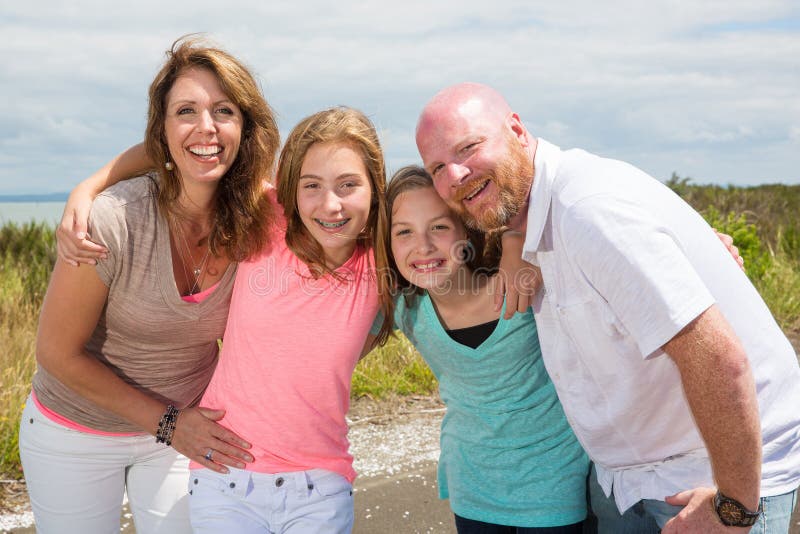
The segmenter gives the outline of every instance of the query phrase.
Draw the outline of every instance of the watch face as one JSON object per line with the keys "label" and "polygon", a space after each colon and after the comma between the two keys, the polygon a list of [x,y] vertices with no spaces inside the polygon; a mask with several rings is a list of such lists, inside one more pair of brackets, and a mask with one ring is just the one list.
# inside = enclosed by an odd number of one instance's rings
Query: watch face
{"label": "watch face", "polygon": [[726,524],[731,525],[739,524],[744,520],[743,512],[740,507],[737,506],[733,503],[724,501],[719,504],[718,511],[719,516]]}
{"label": "watch face", "polygon": [[721,522],[727,526],[750,526],[754,525],[761,513],[761,504],[756,512],[751,512],[736,500],[728,498],[718,492],[714,500],[716,511]]}

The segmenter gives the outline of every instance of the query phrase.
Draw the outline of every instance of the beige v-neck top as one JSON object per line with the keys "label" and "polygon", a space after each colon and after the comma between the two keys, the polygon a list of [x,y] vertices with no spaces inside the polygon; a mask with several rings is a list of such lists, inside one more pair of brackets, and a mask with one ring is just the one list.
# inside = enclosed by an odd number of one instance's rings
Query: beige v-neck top
{"label": "beige v-neck top", "polygon": [[[120,183],[99,195],[93,204],[90,217],[90,232],[93,239],[105,245],[109,251],[108,259],[99,261],[95,270],[109,289],[107,301],[94,332],[85,347],[86,351],[109,367],[127,383],[155,398],[180,408],[198,403],[211,377],[217,362],[218,342],[224,332],[236,268],[235,264],[230,265],[214,291],[199,303],[186,302],[182,299],[174,280],[167,220],[157,210],[154,178],[144,176]],[[142,432],[140,428],[75,393],[40,366],[33,377],[33,389],[40,403],[51,410],[81,425],[105,432]]]}

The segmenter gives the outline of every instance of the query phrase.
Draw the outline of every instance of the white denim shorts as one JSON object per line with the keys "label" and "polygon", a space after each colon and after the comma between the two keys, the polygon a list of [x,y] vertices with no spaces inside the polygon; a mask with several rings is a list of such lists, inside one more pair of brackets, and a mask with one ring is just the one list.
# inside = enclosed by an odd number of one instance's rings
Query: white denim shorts
{"label": "white denim shorts", "polygon": [[198,469],[191,472],[189,484],[191,521],[195,534],[227,533],[234,534],[313,534],[317,533],[334,534],[346,534],[351,532],[354,518],[352,485],[343,475],[320,469],[283,473],[268,474],[230,468],[230,474],[220,474],[207,469]]}

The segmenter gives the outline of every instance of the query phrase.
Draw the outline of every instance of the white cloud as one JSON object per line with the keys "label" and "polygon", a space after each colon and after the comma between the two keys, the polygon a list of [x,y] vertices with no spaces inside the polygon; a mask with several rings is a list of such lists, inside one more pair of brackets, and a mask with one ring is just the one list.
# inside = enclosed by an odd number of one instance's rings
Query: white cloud
{"label": "white cloud", "polygon": [[128,2],[109,8],[106,1],[76,0],[72,2],[20,2],[0,8],[1,55],[0,94],[6,104],[0,146],[5,161],[0,171],[0,192],[64,190],[143,134],[147,87],[172,40],[185,33],[203,31],[250,66],[260,78],[265,95],[277,111],[284,136],[298,119],[323,107],[341,104],[359,107],[372,117],[381,132],[390,171],[418,160],[412,136],[417,113],[434,92],[448,84],[469,79],[491,84],[503,92],[531,130],[563,146],[578,146],[631,161],[663,179],[674,170],[702,181],[757,183],[761,180],[800,183],[796,154],[800,119],[800,69],[800,10],[792,0],[686,2],[678,0],[584,2],[496,1],[489,6],[476,0],[464,0],[458,3],[341,1],[337,2],[207,2]]}

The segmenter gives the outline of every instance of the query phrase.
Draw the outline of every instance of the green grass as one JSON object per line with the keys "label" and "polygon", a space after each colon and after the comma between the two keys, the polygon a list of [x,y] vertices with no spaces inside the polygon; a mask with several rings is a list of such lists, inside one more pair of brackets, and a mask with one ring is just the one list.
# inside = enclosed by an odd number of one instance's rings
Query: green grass
{"label": "green grass", "polygon": [[741,216],[754,226],[760,239],[768,249],[775,253],[785,252],[790,259],[796,260],[800,259],[800,188],[796,185],[770,184],[752,187],[741,187],[692,184],[690,178],[682,178],[674,174],[666,184],[697,210],[702,213],[707,213],[712,207],[719,214]]}
{"label": "green grass", "polygon": [[30,389],[30,379],[35,369],[34,355],[37,312],[32,304],[25,302],[26,298],[22,290],[23,284],[18,271],[3,266],[0,278],[0,337],[3,341],[3,349],[0,353],[0,473],[18,475],[19,456],[17,446],[17,428],[26,397]]}
{"label": "green grass", "polygon": [[745,261],[746,272],[783,329],[796,335],[800,334],[800,216],[800,186],[773,184],[751,187],[727,187],[692,184],[690,179],[674,175],[666,184],[703,215],[712,226],[734,237],[734,241]]}
{"label": "green grass", "polygon": [[383,347],[376,348],[363,359],[357,366],[354,372],[352,384],[352,397],[359,397],[364,396],[375,399],[380,399],[392,395],[429,395],[436,391],[438,384],[432,372],[419,354],[407,339],[401,332],[396,332],[396,337],[392,337]]}
{"label": "green grass", "polygon": [[38,313],[55,256],[53,229],[46,225],[30,223],[21,226],[8,224],[0,228],[0,337],[3,341],[3,348],[0,352],[0,476],[20,477],[17,429],[25,400],[30,390],[30,381],[35,369],[35,359],[34,355]]}
{"label": "green grass", "polygon": [[50,274],[56,258],[55,245],[55,232],[53,227],[44,223],[28,223],[21,225],[9,223],[0,228],[0,258],[3,268],[17,269],[22,276],[23,295],[21,295],[23,302],[33,304],[38,308],[46,291]]}
{"label": "green grass", "polygon": [[764,300],[768,305],[778,323],[785,332],[791,332],[800,338],[800,261],[796,258],[790,258],[786,252],[778,252],[774,256],[770,267],[760,279],[755,282],[756,287]]}

